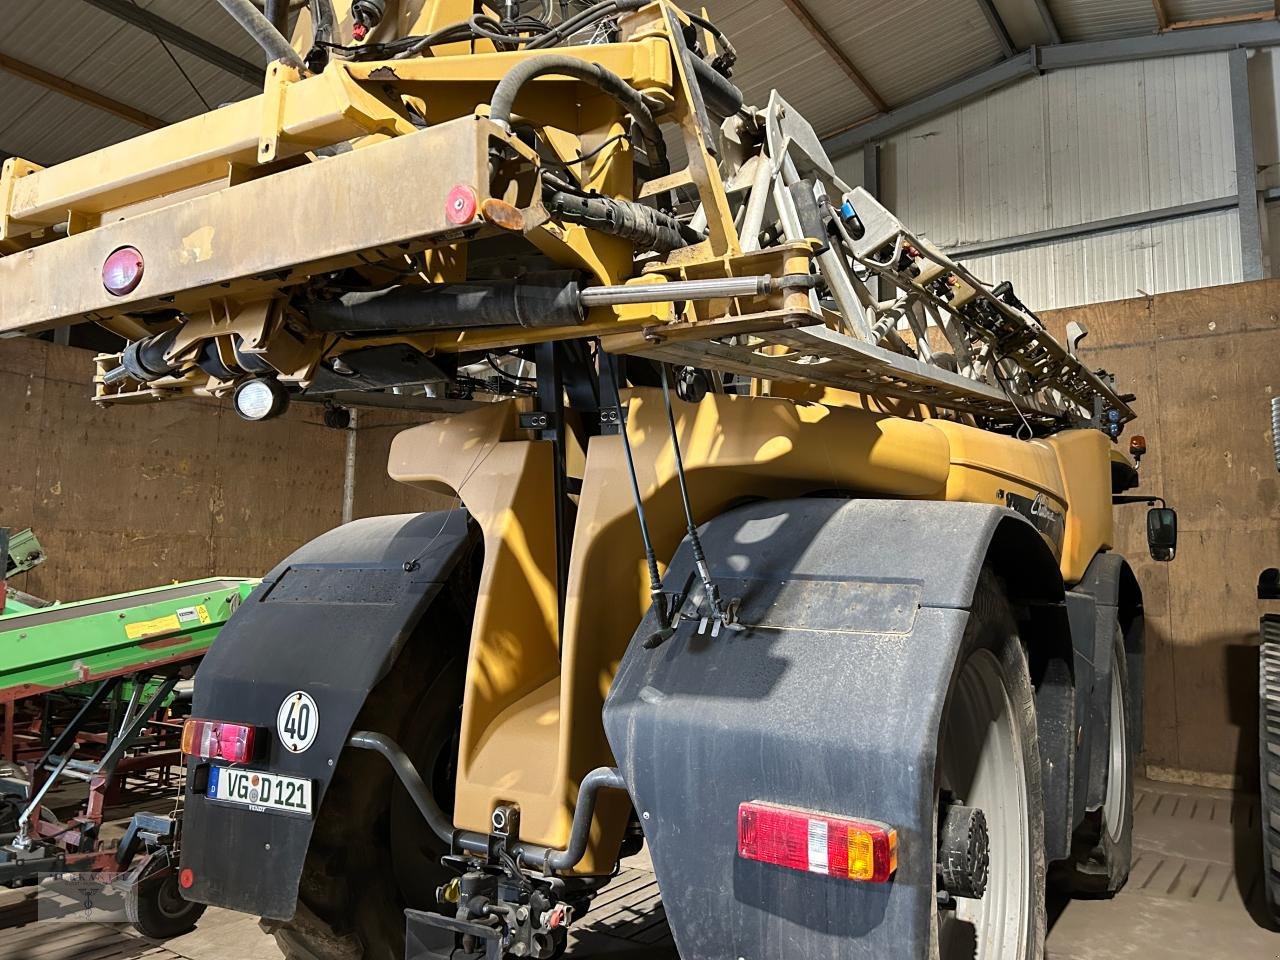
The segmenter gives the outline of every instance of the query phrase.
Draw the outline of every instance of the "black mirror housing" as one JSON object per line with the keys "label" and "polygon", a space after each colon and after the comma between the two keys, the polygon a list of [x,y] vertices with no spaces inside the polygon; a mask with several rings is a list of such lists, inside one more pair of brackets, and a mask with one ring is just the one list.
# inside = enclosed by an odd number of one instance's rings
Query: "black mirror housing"
{"label": "black mirror housing", "polygon": [[1165,506],[1149,509],[1147,516],[1147,538],[1151,556],[1155,561],[1168,562],[1175,558],[1178,534],[1176,511]]}

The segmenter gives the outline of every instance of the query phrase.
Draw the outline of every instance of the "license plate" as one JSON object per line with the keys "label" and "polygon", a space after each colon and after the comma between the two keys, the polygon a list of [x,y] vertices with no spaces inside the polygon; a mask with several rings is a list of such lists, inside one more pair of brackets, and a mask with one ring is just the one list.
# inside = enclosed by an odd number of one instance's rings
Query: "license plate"
{"label": "license plate", "polygon": [[312,812],[312,780],[258,771],[214,766],[210,769],[207,796],[211,799],[245,806],[256,812],[276,812],[310,816]]}

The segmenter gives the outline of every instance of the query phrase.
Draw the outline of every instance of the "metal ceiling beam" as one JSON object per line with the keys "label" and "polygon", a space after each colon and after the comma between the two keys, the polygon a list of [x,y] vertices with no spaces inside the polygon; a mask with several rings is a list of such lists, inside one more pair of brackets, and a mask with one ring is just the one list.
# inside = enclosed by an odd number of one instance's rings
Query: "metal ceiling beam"
{"label": "metal ceiling beam", "polygon": [[858,149],[865,143],[873,142],[1023,79],[1056,70],[1127,61],[1280,45],[1280,22],[1271,21],[1262,23],[1234,24],[1107,40],[1070,43],[1033,48],[988,68],[932,91],[911,102],[824,139],[824,147],[831,156],[838,157]]}
{"label": "metal ceiling beam", "polygon": [[1157,18],[1158,25],[1158,29],[1163,31],[1169,28],[1170,20],[1164,7],[1163,0],[1152,0],[1153,7]]}
{"label": "metal ceiling beam", "polygon": [[833,59],[876,109],[878,113],[885,113],[888,109],[888,105],[861,73],[844,51],[835,45],[824,28],[815,19],[801,0],[783,0],[785,5],[815,39],[826,53]]}
{"label": "metal ceiling beam", "polygon": [[83,0],[87,3],[122,21],[155,35],[164,41],[258,87],[263,84],[265,68],[254,64],[178,26],[129,0]]}
{"label": "metal ceiling beam", "polygon": [[1264,239],[1262,202],[1258,192],[1257,171],[1252,124],[1252,102],[1248,71],[1248,52],[1244,49],[1235,49],[1229,53],[1229,73],[1237,178],[1238,214],[1241,250],[1242,275],[1244,280],[1258,280],[1266,278],[1269,272]]}
{"label": "metal ceiling beam", "polygon": [[1052,44],[1062,44],[1061,34],[1055,19],[1048,5],[1047,0],[1033,0],[1036,9],[1040,16]]}
{"label": "metal ceiling beam", "polygon": [[0,70],[19,77],[59,93],[69,98],[111,114],[146,129],[158,129],[168,124],[164,120],[34,66],[7,56],[0,53]]}
{"label": "metal ceiling beam", "polygon": [[1001,47],[1003,56],[1007,58],[1016,53],[1016,48],[1005,24],[994,4],[993,0],[977,0],[979,7],[986,18]]}

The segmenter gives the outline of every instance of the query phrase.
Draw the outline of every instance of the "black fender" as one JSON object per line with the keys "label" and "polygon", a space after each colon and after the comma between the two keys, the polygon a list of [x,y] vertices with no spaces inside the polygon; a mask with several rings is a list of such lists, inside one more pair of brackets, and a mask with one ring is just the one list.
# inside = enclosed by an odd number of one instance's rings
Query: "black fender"
{"label": "black fender", "polygon": [[1136,758],[1141,752],[1143,729],[1143,699],[1145,664],[1145,626],[1141,588],[1127,560],[1120,554],[1105,551],[1094,557],[1081,580],[1067,594],[1078,680],[1077,723],[1081,733],[1081,753],[1074,811],[1075,826],[1079,826],[1087,814],[1100,808],[1105,800],[1109,764],[1110,722],[1111,646],[1117,625],[1124,639],[1130,706],[1130,755]]}
{"label": "black fender", "polygon": [[[650,614],[624,656],[603,711],[606,733],[638,811],[677,946],[686,960],[795,956],[812,960],[926,956],[933,913],[935,760],[940,718],[980,571],[987,562],[1003,576],[1015,606],[1055,608],[1065,625],[1062,580],[1047,544],[1019,514],[995,505],[907,501],[803,499],[759,502],[723,514],[705,525],[702,542],[723,597],[740,597],[743,629],[699,634],[697,621],[682,621],[675,634],[654,650],[643,646],[658,624]],[[737,806],[753,799],[881,821],[899,830],[900,867],[892,883],[879,885],[856,883],[754,863],[737,857]],[[694,574],[687,540],[673,560],[665,583],[683,586]],[[1031,644],[1059,650],[1070,639],[1062,632],[1037,635]]]}
{"label": "black fender", "polygon": [[[255,726],[260,743],[253,768],[312,780],[313,818],[250,810],[206,798],[210,764],[189,759],[182,841],[182,866],[191,870],[193,882],[183,893],[189,899],[284,921],[295,913],[299,881],[315,818],[322,811],[325,792],[354,722],[371,690],[389,671],[421,618],[480,535],[463,510],[377,517],[354,521],[321,535],[277,565],[231,617],[198,669],[192,716]],[[299,689],[313,696],[319,714],[314,742],[299,754],[285,749],[277,731],[277,715],[285,698]]]}

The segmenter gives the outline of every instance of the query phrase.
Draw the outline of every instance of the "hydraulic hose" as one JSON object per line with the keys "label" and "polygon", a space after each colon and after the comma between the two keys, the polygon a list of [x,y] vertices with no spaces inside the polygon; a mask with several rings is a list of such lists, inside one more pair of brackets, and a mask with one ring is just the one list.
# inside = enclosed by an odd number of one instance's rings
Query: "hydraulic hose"
{"label": "hydraulic hose", "polygon": [[511,118],[516,97],[525,84],[537,77],[549,74],[563,75],[591,84],[620,102],[632,117],[651,148],[654,161],[662,174],[668,171],[665,143],[654,115],[638,91],[616,74],[601,65],[587,62],[574,57],[557,54],[547,54],[521,62],[506,74],[496,87],[490,104],[490,119],[509,131],[511,124]]}
{"label": "hydraulic hose", "polygon": [[[483,855],[489,855],[489,836],[478,832],[458,830],[437,803],[408,756],[395,741],[383,734],[369,731],[356,731],[347,739],[350,746],[379,753],[390,763],[400,781],[434,833],[452,849]],[[524,866],[546,873],[568,870],[577,865],[585,855],[599,792],[604,788],[626,791],[626,782],[615,768],[601,767],[589,772],[581,781],[568,844],[564,850],[556,850],[540,845],[521,843],[515,848],[516,857]]]}
{"label": "hydraulic hose", "polygon": [[267,54],[269,59],[273,61],[278,60],[299,69],[303,68],[303,61],[284,36],[278,31],[261,11],[249,0],[218,0],[224,9],[242,26]]}

